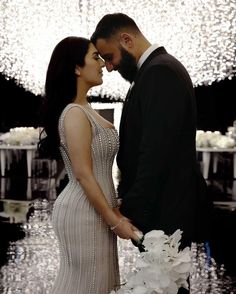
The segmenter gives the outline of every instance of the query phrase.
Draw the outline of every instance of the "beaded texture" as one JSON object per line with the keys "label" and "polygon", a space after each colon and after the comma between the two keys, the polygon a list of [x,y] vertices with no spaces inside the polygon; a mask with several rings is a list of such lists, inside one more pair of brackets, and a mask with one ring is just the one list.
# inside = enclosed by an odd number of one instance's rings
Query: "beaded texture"
{"label": "beaded texture", "polygon": [[119,141],[116,129],[112,128],[106,128],[99,124],[89,111],[80,105],[71,103],[63,111],[59,120],[59,132],[61,143],[60,148],[65,167],[69,180],[68,184],[58,197],[54,204],[52,217],[53,227],[58,239],[60,254],[60,268],[52,292],[54,294],[107,294],[119,284],[119,275],[117,249],[117,241],[116,237],[90,203],[85,194],[80,184],[74,176],[66,142],[64,130],[64,119],[67,111],[73,107],[79,107],[86,115],[91,124],[92,134],[92,139],[91,150],[94,175],[111,207],[117,207],[117,199],[112,176],[112,165],[119,146]]}

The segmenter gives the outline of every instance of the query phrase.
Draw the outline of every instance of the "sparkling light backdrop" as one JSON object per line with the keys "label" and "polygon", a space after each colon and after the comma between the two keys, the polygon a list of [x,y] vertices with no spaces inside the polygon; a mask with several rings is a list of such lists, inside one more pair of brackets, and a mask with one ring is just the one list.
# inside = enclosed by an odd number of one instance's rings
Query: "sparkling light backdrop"
{"label": "sparkling light backdrop", "polygon": [[[140,28],[150,41],[165,46],[170,53],[180,59],[188,70],[195,85],[208,84],[226,78],[230,78],[236,73],[236,59],[235,55],[236,49],[236,0],[135,0],[131,1],[125,0],[69,0],[0,0],[0,71],[7,77],[16,79],[17,83],[37,95],[43,93],[46,70],[52,50],[61,39],[69,35],[90,37],[97,23],[105,13],[123,12],[134,18]],[[92,95],[107,95],[114,98],[124,98],[129,85],[116,73],[107,74],[105,69],[104,82],[102,86],[94,88]]]}

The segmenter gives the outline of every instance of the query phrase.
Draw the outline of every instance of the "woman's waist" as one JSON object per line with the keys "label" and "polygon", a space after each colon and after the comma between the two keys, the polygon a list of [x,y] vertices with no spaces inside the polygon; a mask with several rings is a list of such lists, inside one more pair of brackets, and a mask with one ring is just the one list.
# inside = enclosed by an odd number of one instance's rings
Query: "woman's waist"
{"label": "woman's waist", "polygon": [[[58,197],[62,198],[67,199],[69,200],[70,198],[77,197],[87,198],[86,193],[86,188],[82,186],[78,180],[73,176],[69,176],[69,180],[67,184]],[[98,174],[100,175],[95,175],[95,178],[109,204],[113,206],[116,198],[117,198],[117,195],[112,177],[103,177],[103,175]]]}

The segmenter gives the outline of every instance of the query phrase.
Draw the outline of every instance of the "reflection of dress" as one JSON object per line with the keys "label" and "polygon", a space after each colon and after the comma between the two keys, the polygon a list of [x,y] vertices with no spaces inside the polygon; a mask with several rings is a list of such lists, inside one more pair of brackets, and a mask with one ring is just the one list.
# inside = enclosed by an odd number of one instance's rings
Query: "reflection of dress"
{"label": "reflection of dress", "polygon": [[72,168],[65,139],[64,130],[64,118],[67,111],[73,107],[80,107],[88,117],[92,127],[92,142],[91,151],[93,163],[93,172],[110,206],[115,207],[117,203],[114,186],[112,178],[112,166],[114,158],[118,148],[118,136],[115,129],[102,127],[86,109],[76,104],[69,104],[64,110],[59,121],[59,131],[61,142],[61,151],[65,166],[69,179],[69,183],[55,201],[54,206],[52,219],[54,229],[59,241],[60,255],[60,268],[52,293],[59,294],[108,294],[119,282],[119,278],[116,236],[103,221],[101,217],[95,210],[88,200],[82,188],[73,175]]}

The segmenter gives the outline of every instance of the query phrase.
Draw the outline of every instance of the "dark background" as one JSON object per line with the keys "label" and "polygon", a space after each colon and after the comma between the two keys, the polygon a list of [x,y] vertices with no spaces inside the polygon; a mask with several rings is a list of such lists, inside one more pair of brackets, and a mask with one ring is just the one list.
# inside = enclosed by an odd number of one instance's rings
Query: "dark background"
{"label": "dark background", "polygon": [[[227,79],[217,82],[216,82],[209,86],[201,86],[195,87],[195,91],[196,95],[198,112],[198,119],[197,128],[200,129],[213,131],[218,130],[222,132],[226,131],[228,126],[231,126],[236,117],[236,75],[231,80]],[[9,128],[24,126],[31,126],[36,127],[40,125],[40,115],[39,110],[42,97],[38,96],[26,91],[17,85],[14,80],[7,80],[4,76],[0,74],[0,132],[5,132],[9,130]],[[107,99],[102,99],[98,97],[97,98],[93,97],[91,101],[114,102]]]}

